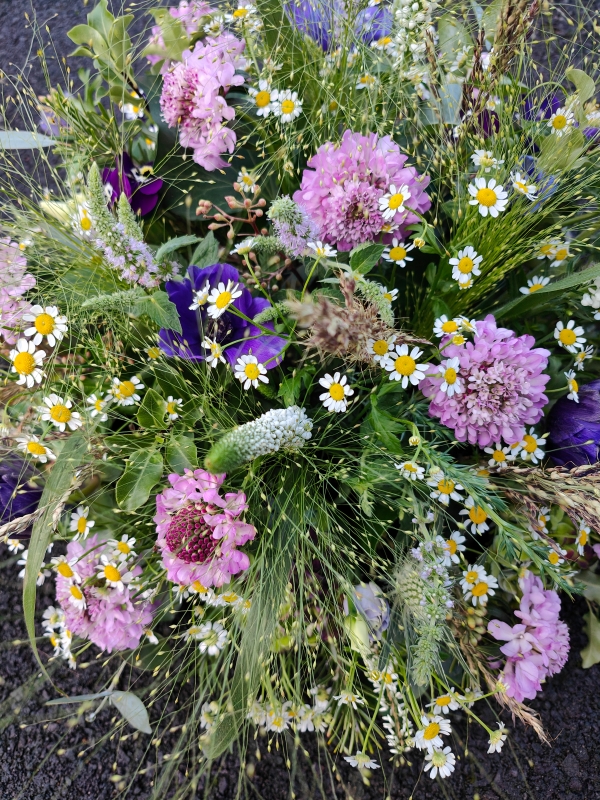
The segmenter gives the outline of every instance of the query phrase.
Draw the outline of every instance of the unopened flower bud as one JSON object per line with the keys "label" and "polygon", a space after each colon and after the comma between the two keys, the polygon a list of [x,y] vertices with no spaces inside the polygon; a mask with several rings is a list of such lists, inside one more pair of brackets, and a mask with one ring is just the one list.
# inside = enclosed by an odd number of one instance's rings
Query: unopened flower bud
{"label": "unopened flower bud", "polygon": [[415,247],[419,248],[419,249],[425,246],[426,242],[425,241],[422,237],[416,237],[413,241]]}
{"label": "unopened flower bud", "polygon": [[416,435],[414,435],[409,438],[409,444],[414,447],[418,446],[421,442],[421,438]]}

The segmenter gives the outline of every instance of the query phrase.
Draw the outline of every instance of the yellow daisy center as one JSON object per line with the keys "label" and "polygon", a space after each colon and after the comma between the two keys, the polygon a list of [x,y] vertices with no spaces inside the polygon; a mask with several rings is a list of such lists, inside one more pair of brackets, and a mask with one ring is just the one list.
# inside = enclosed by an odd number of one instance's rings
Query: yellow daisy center
{"label": "yellow daisy center", "polygon": [[121,580],[121,575],[118,569],[112,565],[109,564],[104,567],[104,576],[107,581],[113,582],[117,582]]}
{"label": "yellow daisy center", "polygon": [[18,374],[28,375],[32,373],[35,367],[35,361],[33,355],[27,352],[20,352],[14,359],[13,364]]}
{"label": "yellow daisy center", "polygon": [[552,127],[557,130],[561,130],[565,128],[567,124],[567,119],[565,115],[561,114],[557,114],[552,121]]}
{"label": "yellow daisy center", "polygon": [[196,592],[201,593],[205,593],[207,592],[207,588],[202,584],[199,581],[195,581],[192,585],[192,587]]}
{"label": "yellow daisy center", "polygon": [[441,329],[443,332],[448,334],[456,332],[458,329],[458,324],[453,320],[449,320],[441,324]]}
{"label": "yellow daisy center", "polygon": [[94,407],[96,411],[101,412],[103,409],[103,402],[101,399],[97,399],[94,403]]}
{"label": "yellow daisy center", "polygon": [[529,292],[532,293],[537,291],[543,288],[543,284],[538,282],[538,283],[531,284],[529,288]]}
{"label": "yellow daisy center", "polygon": [[448,706],[452,702],[452,698],[448,695],[443,696],[439,697],[436,700],[436,705],[440,707],[444,707]]}
{"label": "yellow daisy center", "polygon": [[487,583],[485,581],[481,581],[474,586],[471,591],[473,596],[478,597],[482,597],[487,594],[489,588]]}
{"label": "yellow daisy center", "polygon": [[414,359],[408,355],[400,356],[395,360],[395,371],[404,376],[409,376],[415,371],[416,367],[416,363]]}
{"label": "yellow daisy center", "polygon": [[470,584],[473,584],[477,582],[479,577],[479,573],[478,572],[474,570],[469,570],[465,576],[465,581]]}
{"label": "yellow daisy center", "polygon": [[515,181],[515,187],[523,193],[526,194],[528,193],[527,185],[524,183],[520,181]]}
{"label": "yellow daisy center", "polygon": [[461,345],[465,343],[466,339],[462,334],[458,334],[454,336],[453,335],[452,342],[454,345]]}
{"label": "yellow daisy center", "polygon": [[377,45],[384,47],[391,43],[393,39],[389,36],[384,36],[377,40]]}
{"label": "yellow daisy center", "polygon": [[485,167],[489,167],[493,166],[495,162],[495,158],[491,156],[486,155],[482,155],[480,158],[480,165]]}
{"label": "yellow daisy center", "polygon": [[551,255],[553,250],[553,245],[551,244],[545,244],[540,247],[540,254],[547,256]]}
{"label": "yellow daisy center", "polygon": [[474,524],[479,524],[483,523],[487,519],[487,515],[485,511],[479,506],[473,506],[469,511],[469,516],[471,520]]}
{"label": "yellow daisy center", "polygon": [[[85,231],[91,230],[92,226],[92,222],[88,215],[86,211],[83,211],[80,223],[81,228]],[[134,113],[137,113],[140,109],[135,107],[133,109]]]}
{"label": "yellow daisy center", "polygon": [[452,539],[446,540],[445,547],[445,548],[448,552],[451,555],[455,555],[457,551],[457,542]]}
{"label": "yellow daisy center", "polygon": [[474,264],[473,260],[469,257],[464,256],[460,259],[458,263],[457,267],[460,273],[464,274],[468,274],[474,269]]}
{"label": "yellow daisy center", "polygon": [[152,347],[148,349],[147,353],[148,357],[152,359],[156,359],[160,357],[161,352],[159,348],[157,347]]}
{"label": "yellow daisy center", "polygon": [[523,449],[528,453],[534,453],[537,448],[537,443],[536,439],[532,436],[528,434],[526,434],[523,439],[525,444]]}
{"label": "yellow daisy center", "polygon": [[63,577],[68,579],[74,576],[74,573],[69,564],[65,562],[60,562],[57,567],[58,573]]}
{"label": "yellow daisy center", "polygon": [[262,90],[257,93],[255,97],[255,102],[257,107],[262,108],[266,107],[270,102],[271,98],[270,91]]}
{"label": "yellow daisy center", "polygon": [[562,248],[557,250],[554,254],[554,259],[558,261],[560,261],[564,260],[569,256],[568,252],[566,248]]}
{"label": "yellow daisy center", "polygon": [[499,463],[502,462],[506,461],[506,456],[504,452],[501,450],[497,449],[493,452],[492,456],[495,461]]}
{"label": "yellow daisy center", "polygon": [[455,368],[449,367],[451,368],[446,369],[444,375],[445,382],[451,385],[455,383],[457,378],[457,374]]}
{"label": "yellow daisy center", "polygon": [[561,343],[568,346],[573,345],[576,341],[577,336],[573,330],[568,328],[563,328],[559,333],[559,339]]}
{"label": "yellow daisy center", "polygon": [[487,207],[494,206],[497,200],[497,196],[496,192],[492,189],[484,187],[478,190],[476,198],[480,205]]}
{"label": "yellow daisy center", "polygon": [[232,294],[228,291],[224,291],[219,294],[215,301],[215,304],[217,308],[221,309],[225,308],[231,303],[232,299]]}
{"label": "yellow daisy center", "polygon": [[402,193],[395,193],[389,198],[388,205],[389,208],[395,210],[401,207],[404,201],[404,197]]}
{"label": "yellow daisy center", "polygon": [[34,322],[34,326],[37,332],[43,335],[46,335],[52,333],[55,327],[55,323],[54,319],[50,314],[42,313],[36,317]]}
{"label": "yellow daisy center", "polygon": [[406,256],[407,252],[405,248],[401,246],[396,246],[391,249],[389,254],[390,258],[394,261],[399,261],[403,260]]}
{"label": "yellow daisy center", "polygon": [[559,562],[560,558],[559,554],[552,550],[549,554],[548,559],[553,565],[557,565]]}
{"label": "yellow daisy center", "polygon": [[588,536],[586,531],[584,530],[580,530],[578,538],[578,543],[581,545],[586,545],[588,540]]}
{"label": "yellow daisy center", "polygon": [[281,110],[283,114],[288,114],[292,113],[295,109],[296,105],[294,101],[290,99],[287,99],[281,102]]}
{"label": "yellow daisy center", "polygon": [[37,442],[33,441],[27,443],[27,451],[33,455],[45,455],[46,451],[45,447]]}
{"label": "yellow daisy center", "polygon": [[172,401],[174,402],[168,402],[167,405],[167,413],[172,414],[177,413],[178,406],[176,402]]}
{"label": "yellow daisy center", "polygon": [[133,382],[129,380],[121,381],[118,388],[119,393],[123,397],[130,397],[135,394],[136,388]]}
{"label": "yellow daisy center", "polygon": [[81,516],[77,521],[77,530],[79,534],[83,534],[86,532],[87,526],[87,519],[85,516]]}
{"label": "yellow daisy center", "polygon": [[571,391],[577,393],[578,391],[578,384],[576,380],[574,379],[570,379],[569,382],[569,387]]}
{"label": "yellow daisy center", "polygon": [[126,555],[130,553],[131,552],[131,548],[128,543],[124,541],[120,541],[117,545],[117,550],[121,553]]}
{"label": "yellow daisy center", "polygon": [[339,383],[332,383],[329,389],[329,393],[332,399],[336,401],[340,401],[343,400],[345,394],[343,386]]}
{"label": "yellow daisy center", "polygon": [[56,404],[50,409],[49,414],[52,420],[59,423],[66,423],[72,418],[72,413],[68,407],[63,404]]}
{"label": "yellow daisy center", "polygon": [[222,600],[227,603],[234,603],[238,599],[238,595],[234,592],[230,592],[222,595]]}
{"label": "yellow daisy center", "polygon": [[441,494],[446,494],[450,495],[454,491],[455,483],[451,480],[447,479],[443,479],[437,483],[437,488]]}
{"label": "yellow daisy center", "polygon": [[79,587],[75,585],[71,585],[70,589],[70,593],[75,599],[79,600],[83,599],[83,594]]}
{"label": "yellow daisy center", "polygon": [[245,364],[244,370],[245,376],[251,380],[256,380],[259,376],[260,373],[257,365],[253,363]]}
{"label": "yellow daisy center", "polygon": [[377,340],[373,345],[373,350],[376,355],[382,356],[386,354],[389,349],[388,342],[385,340]]}
{"label": "yellow daisy center", "polygon": [[248,14],[249,12],[247,8],[238,8],[233,12],[232,16],[235,18],[240,19],[245,18]]}
{"label": "yellow daisy center", "polygon": [[424,730],[423,735],[424,739],[428,740],[432,740],[436,738],[440,731],[440,725],[435,722],[430,722]]}
{"label": "yellow daisy center", "polygon": [[383,294],[383,297],[390,302],[392,302],[393,298],[392,294],[389,292],[387,292]]}

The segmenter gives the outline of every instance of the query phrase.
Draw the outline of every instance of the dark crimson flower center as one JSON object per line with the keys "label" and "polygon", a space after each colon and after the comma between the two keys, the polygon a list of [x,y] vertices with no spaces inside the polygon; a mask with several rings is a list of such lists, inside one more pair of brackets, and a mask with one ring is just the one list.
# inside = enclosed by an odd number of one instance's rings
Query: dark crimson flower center
{"label": "dark crimson flower center", "polygon": [[197,506],[190,504],[179,511],[172,518],[166,534],[166,541],[168,549],[186,563],[203,563],[211,558],[218,544],[212,536],[212,530],[206,525],[203,516],[207,508],[201,504]]}

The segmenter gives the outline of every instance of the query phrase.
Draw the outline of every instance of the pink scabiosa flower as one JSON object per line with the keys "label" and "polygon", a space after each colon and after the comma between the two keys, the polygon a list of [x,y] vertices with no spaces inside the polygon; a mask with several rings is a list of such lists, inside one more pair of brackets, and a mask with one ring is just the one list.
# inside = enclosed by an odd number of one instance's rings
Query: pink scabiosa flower
{"label": "pink scabiosa flower", "polygon": [[82,541],[71,541],[67,546],[66,561],[73,564],[80,580],[76,582],[71,578],[63,576],[59,570],[56,577],[56,598],[65,614],[65,626],[73,634],[88,639],[105,651],[132,649],[137,647],[145,631],[151,624],[155,608],[136,582],[142,571],[139,565],[125,564],[113,567],[126,581],[121,592],[114,588],[102,576],[99,571],[103,555],[106,562],[111,549],[106,542],[102,542],[97,536],[91,536]]}
{"label": "pink scabiosa flower", "polygon": [[232,576],[247,569],[250,563],[248,556],[236,548],[255,538],[256,530],[254,526],[238,519],[247,508],[246,497],[241,491],[220,496],[219,489],[226,475],[213,475],[201,469],[193,471],[187,469],[184,475],[172,474],[167,477],[171,485],[156,497],[157,513],[154,519],[158,532],[157,544],[162,553],[163,563],[169,580],[176,584],[189,585],[197,581],[206,587],[223,585],[229,582]]}
{"label": "pink scabiosa flower", "polygon": [[18,330],[22,325],[23,315],[28,312],[31,306],[29,302],[22,299],[22,296],[36,285],[36,280],[34,276],[26,272],[27,262],[17,242],[13,242],[8,238],[2,238],[0,242],[0,334],[7,344],[15,344],[19,337]]}
{"label": "pink scabiosa flower", "polygon": [[227,123],[235,118],[235,109],[227,105],[224,95],[232,86],[238,86],[244,83],[244,77],[235,72],[245,68],[246,60],[242,55],[246,44],[228,32],[215,37],[209,37],[195,44],[193,51],[187,50],[183,52],[182,59],[165,75],[160,103],[163,116],[169,127],[179,127],[179,139],[182,146],[192,148],[194,161],[208,171],[228,167],[227,163],[221,158],[221,154],[234,151],[236,140],[236,133],[227,127]]}
{"label": "pink scabiosa flower", "polygon": [[387,233],[382,238],[386,243],[392,240],[391,230],[403,238],[406,234],[407,226],[419,220],[411,209],[422,214],[430,208],[431,202],[425,191],[430,179],[419,175],[414,167],[404,166],[407,158],[389,136],[379,137],[375,134],[364,135],[346,130],[339,145],[325,142],[308,161],[308,168],[304,170],[300,188],[292,198],[304,208],[320,230],[319,238],[343,251],[362,243],[380,238],[385,224]]}
{"label": "pink scabiosa flower", "polygon": [[455,432],[456,439],[485,447],[502,439],[508,444],[520,441],[526,433],[526,426],[539,422],[548,399],[543,392],[550,376],[543,374],[550,352],[541,348],[534,348],[535,339],[530,335],[517,336],[509,329],[497,327],[494,315],[489,315],[482,321],[478,322],[474,340],[463,345],[448,344],[450,337],[442,339],[444,358],[458,359],[460,375],[465,387],[463,393],[455,393],[451,396],[441,388],[445,378],[440,374],[427,377],[420,385],[422,393],[431,399],[429,413]]}

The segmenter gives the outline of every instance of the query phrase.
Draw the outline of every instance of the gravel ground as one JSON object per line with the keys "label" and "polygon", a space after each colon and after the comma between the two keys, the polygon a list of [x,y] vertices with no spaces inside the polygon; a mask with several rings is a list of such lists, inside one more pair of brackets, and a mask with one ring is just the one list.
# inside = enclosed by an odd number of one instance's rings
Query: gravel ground
{"label": "gravel ground", "polygon": [[[370,787],[364,784],[359,774],[342,763],[333,779],[324,767],[325,761],[311,737],[302,742],[308,755],[298,752],[296,798],[352,798],[356,800],[437,800],[442,798],[460,800],[600,800],[600,665],[583,671],[579,651],[586,641],[582,628],[583,600],[565,601],[564,616],[571,629],[572,655],[564,671],[549,682],[540,699],[531,705],[540,713],[551,743],[541,744],[532,730],[505,720],[511,734],[502,754],[488,755],[486,742],[479,728],[456,720],[454,749],[460,756],[454,775],[441,784],[420,775],[421,757],[390,775],[388,768],[373,774]],[[2,561],[0,553],[0,800],[109,800],[118,796],[145,800],[151,796],[154,770],[175,747],[176,733],[166,734],[158,744],[149,745],[149,736],[133,733],[124,740],[111,736],[111,711],[102,711],[93,723],[68,717],[64,707],[45,708],[43,702],[58,695],[54,688],[43,680],[27,642],[21,611],[20,583],[14,559]],[[34,56],[39,43],[32,46],[32,32],[23,13],[35,16],[28,0],[0,0],[0,69],[9,75],[25,70],[37,94],[47,91],[41,70]],[[66,84],[63,57],[74,48],[65,33],[73,25],[82,22],[93,4],[80,0],[34,0],[35,15],[46,49],[48,71],[52,81]],[[282,752],[268,753],[266,740],[258,738],[257,750],[248,761],[252,775],[243,788],[248,798],[283,800],[288,798],[289,775]],[[72,672],[60,665],[51,665],[53,681],[69,696],[94,691],[102,682],[101,661],[92,656],[88,668]],[[196,796],[217,800],[235,798],[238,768],[235,756],[229,756],[214,774],[210,785]],[[51,603],[51,587],[46,585],[40,589],[40,606]],[[559,36],[566,30],[563,5],[554,27]],[[0,76],[0,86],[5,98],[14,93],[7,79]],[[15,126],[15,107],[6,113],[5,127]],[[83,64],[82,59],[68,59],[72,75]],[[46,663],[50,654],[42,643],[42,657]],[[25,154],[24,169],[34,164]],[[144,772],[128,779],[140,767]]]}

